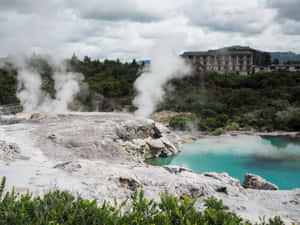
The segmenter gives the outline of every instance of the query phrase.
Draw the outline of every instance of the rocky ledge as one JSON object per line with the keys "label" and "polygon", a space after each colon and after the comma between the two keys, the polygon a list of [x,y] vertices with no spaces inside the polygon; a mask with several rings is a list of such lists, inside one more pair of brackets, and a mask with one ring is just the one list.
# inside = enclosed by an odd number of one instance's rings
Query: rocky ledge
{"label": "rocky ledge", "polygon": [[245,176],[244,180],[242,184],[243,187],[245,188],[249,188],[261,190],[279,190],[279,189],[276,185],[271,183],[267,181],[261,177],[257,175],[248,173]]}
{"label": "rocky ledge", "polygon": [[[293,222],[300,223],[300,189],[286,191],[280,190],[262,190],[250,189],[255,186],[242,187],[238,180],[231,177],[225,173],[220,174],[212,173],[196,174],[186,167],[172,166],[166,166],[162,167],[145,164],[144,159],[152,157],[172,155],[178,153],[181,141],[179,137],[160,124],[148,119],[136,118],[129,114],[106,113],[73,113],[71,114],[26,114],[18,116],[16,124],[0,126],[0,140],[5,141],[2,147],[14,142],[16,153],[28,158],[28,160],[17,160],[18,156],[8,165],[0,164],[0,171],[3,170],[8,179],[8,184],[15,186],[17,191],[24,191],[28,189],[35,194],[40,194],[52,188],[68,189],[89,199],[108,200],[112,201],[115,197],[118,200],[130,199],[135,188],[143,187],[146,197],[158,200],[160,193],[165,192],[182,198],[185,193],[193,198],[197,196],[196,207],[200,210],[204,208],[202,201],[212,195],[220,199],[234,211],[246,219],[257,222],[261,216],[271,217],[280,216],[287,222]],[[5,151],[10,152],[15,150],[6,150],[12,147],[4,147]],[[7,161],[4,156],[0,160]],[[259,183],[247,182],[252,185]]]}
{"label": "rocky ledge", "polygon": [[31,133],[36,140],[36,144],[42,150],[44,154],[51,158],[59,158],[65,160],[69,160],[81,158],[87,159],[130,160],[140,160],[158,157],[164,157],[178,154],[182,140],[174,133],[162,125],[149,119],[141,118],[136,118],[129,114],[113,113],[83,113],[61,114],[50,114],[34,113],[32,114],[19,114],[15,117],[9,119],[7,123],[12,124],[12,123],[32,125]]}

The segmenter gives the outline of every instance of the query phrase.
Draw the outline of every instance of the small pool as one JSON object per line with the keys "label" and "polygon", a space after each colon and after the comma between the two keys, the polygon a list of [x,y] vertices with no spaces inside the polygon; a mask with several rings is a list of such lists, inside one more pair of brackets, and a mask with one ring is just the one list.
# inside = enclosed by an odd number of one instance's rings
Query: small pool
{"label": "small pool", "polygon": [[242,182],[246,173],[253,173],[258,175],[277,185],[281,189],[287,189],[300,188],[300,140],[280,136],[272,137],[249,136],[245,135],[231,136],[209,137],[201,139],[194,143],[184,145],[180,154],[172,157],[157,159],[150,162],[159,165],[183,165],[191,169],[195,172],[200,173],[210,171],[221,173],[226,172],[231,176],[237,178]]}

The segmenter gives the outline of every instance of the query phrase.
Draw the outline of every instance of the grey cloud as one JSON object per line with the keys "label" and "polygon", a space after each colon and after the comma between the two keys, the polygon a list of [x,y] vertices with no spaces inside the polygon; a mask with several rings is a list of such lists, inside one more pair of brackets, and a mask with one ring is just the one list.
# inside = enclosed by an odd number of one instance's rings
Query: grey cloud
{"label": "grey cloud", "polygon": [[216,3],[215,1],[216,5],[206,4],[210,6],[202,8],[202,4],[193,3],[197,5],[194,7],[188,7],[185,12],[185,14],[188,18],[191,24],[197,26],[204,27],[212,31],[216,31],[246,34],[247,35],[252,35],[262,33],[265,29],[268,24],[264,19],[264,14],[263,9],[254,9],[249,8],[239,9],[235,9],[233,10],[224,8]]}
{"label": "grey cloud", "polygon": [[4,17],[6,16],[0,15],[0,24],[4,22],[7,22],[8,18]]}
{"label": "grey cloud", "polygon": [[48,12],[52,12],[58,9],[60,5],[62,5],[63,1],[59,2],[60,1],[51,1],[31,0],[1,0],[0,5],[0,11],[5,12],[10,11],[14,11],[23,14],[32,14],[32,13],[36,14]]}
{"label": "grey cloud", "polygon": [[129,21],[141,22],[145,23],[146,22],[158,21],[162,18],[161,17],[141,12],[140,12],[136,10],[123,10],[121,11],[113,9],[114,10],[98,9],[90,9],[90,10],[83,12],[82,15],[83,18],[99,20],[116,21],[128,20]]}
{"label": "grey cloud", "polygon": [[276,10],[277,13],[276,18],[277,23],[279,24],[281,29],[285,34],[292,35],[300,35],[300,15],[299,11],[300,7],[300,1],[298,0],[267,0],[266,5],[268,7]]}
{"label": "grey cloud", "polygon": [[11,11],[28,12],[32,10],[28,10],[32,8],[32,4],[30,4],[30,1],[24,0],[25,1],[11,0],[2,0],[0,3],[0,11]]}
{"label": "grey cloud", "polygon": [[158,21],[164,17],[164,16],[152,11],[146,9],[141,7],[135,0],[109,0],[111,1],[103,0],[89,0],[88,2],[80,0],[62,0],[58,1],[26,0],[0,0],[0,12],[5,12],[12,11],[24,14],[55,14],[61,10],[69,9],[74,11],[80,17],[84,19],[104,20],[111,21],[120,21],[125,20],[139,22],[147,22]]}
{"label": "grey cloud", "polygon": [[149,11],[146,9],[139,6],[136,1],[132,0],[121,0],[123,1],[115,0],[106,1],[102,0],[94,1],[92,0],[88,5],[82,1],[76,1],[75,5],[73,0],[70,6],[75,12],[77,12],[79,16],[85,19],[103,20],[110,21],[125,21],[123,20],[138,22],[144,22],[142,23],[162,20],[163,16],[156,13],[157,12]]}
{"label": "grey cloud", "polygon": [[278,13],[277,18],[281,22],[287,19],[291,20],[300,21],[300,12],[299,14],[300,6],[300,1],[298,0],[267,0],[267,7],[269,7],[277,10]]}
{"label": "grey cloud", "polygon": [[282,27],[283,32],[289,35],[300,35],[300,21],[298,22],[299,21],[294,21],[288,20],[281,24],[281,29]]}

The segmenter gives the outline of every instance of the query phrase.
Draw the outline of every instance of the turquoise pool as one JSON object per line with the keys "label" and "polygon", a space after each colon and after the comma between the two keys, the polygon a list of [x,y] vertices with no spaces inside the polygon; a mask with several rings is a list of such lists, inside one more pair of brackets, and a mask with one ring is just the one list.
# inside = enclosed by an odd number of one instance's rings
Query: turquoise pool
{"label": "turquoise pool", "polygon": [[195,172],[200,173],[209,171],[220,172],[227,172],[230,176],[238,178],[242,183],[244,176],[247,172],[259,175],[271,182],[275,184],[281,189],[287,189],[300,188],[300,140],[293,139],[286,137],[266,137],[254,136],[241,135],[237,136],[231,136],[209,137],[201,139],[194,143],[184,145],[181,153],[175,156],[155,160],[151,162],[158,165],[183,165],[191,169]]}

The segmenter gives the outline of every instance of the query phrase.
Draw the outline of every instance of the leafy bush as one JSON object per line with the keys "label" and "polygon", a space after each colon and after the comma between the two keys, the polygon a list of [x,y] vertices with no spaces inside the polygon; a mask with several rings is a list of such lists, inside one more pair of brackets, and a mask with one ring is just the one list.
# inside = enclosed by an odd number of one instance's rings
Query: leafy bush
{"label": "leafy bush", "polygon": [[203,131],[209,130],[208,129],[208,127],[205,122],[200,120],[200,122],[199,120],[197,126],[198,130]]}
{"label": "leafy bush", "polygon": [[283,113],[283,115],[278,114],[275,120],[275,126],[277,129],[289,131],[299,131],[300,129],[300,115],[299,113],[293,114],[291,114],[287,112],[285,113]]}
{"label": "leafy bush", "polygon": [[232,123],[226,126],[226,130],[239,130],[240,128],[239,124],[234,122],[235,123]]}
{"label": "leafy bush", "polygon": [[227,122],[229,119],[227,115],[223,113],[222,114],[218,114],[216,117],[212,117],[206,118],[206,125],[210,128],[214,129],[224,127],[226,126]]}
{"label": "leafy bush", "polygon": [[215,136],[218,136],[224,133],[226,131],[222,128],[218,128],[211,133],[211,134]]}
{"label": "leafy bush", "polygon": [[213,128],[213,129],[218,128],[222,126],[217,120],[216,118],[210,117],[206,119],[206,123],[208,127]]}
{"label": "leafy bush", "polygon": [[[218,225],[225,224],[240,225],[245,224],[250,225],[250,222],[245,222],[238,216],[234,213],[228,211],[229,208],[223,205],[223,202],[212,197],[206,200],[204,212],[197,211],[194,206],[195,200],[185,196],[180,201],[175,197],[162,194],[160,203],[144,198],[144,194],[143,190],[133,192],[132,201],[124,201],[118,205],[116,201],[112,204],[108,202],[105,202],[99,207],[96,200],[92,201],[86,200],[79,196],[75,197],[67,191],[58,191],[50,192],[41,197],[33,197],[29,194],[19,196],[13,191],[4,194],[5,178],[3,178],[0,188],[0,224],[7,225],[48,225],[52,224],[77,225],[89,225],[93,224],[120,225],[126,224],[141,225],[153,224],[162,225],[186,225],[197,224]],[[268,220],[270,225],[282,225],[283,223],[278,216],[273,219]],[[264,220],[262,225],[268,225]]]}
{"label": "leafy bush", "polygon": [[179,114],[181,115],[177,115],[173,117],[172,117],[169,123],[169,127],[173,128],[174,129],[186,130],[190,130],[196,126],[196,117],[197,116],[193,115]]}

